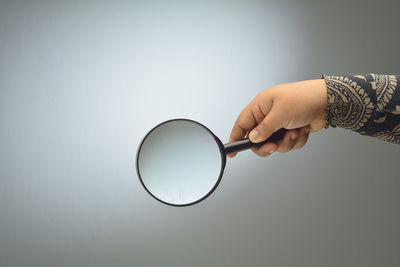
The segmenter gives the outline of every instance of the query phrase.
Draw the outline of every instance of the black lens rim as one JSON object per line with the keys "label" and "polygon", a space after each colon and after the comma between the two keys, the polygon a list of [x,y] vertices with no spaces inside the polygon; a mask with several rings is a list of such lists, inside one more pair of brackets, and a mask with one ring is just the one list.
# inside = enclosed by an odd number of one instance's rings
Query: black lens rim
{"label": "black lens rim", "polygon": [[[177,207],[184,207],[191,206],[200,202],[208,198],[215,190],[218,186],[222,178],[226,163],[226,155],[225,150],[223,144],[217,136],[213,134],[211,130],[202,124],[196,121],[190,119],[182,118],[177,118],[175,119],[168,120],[159,124],[153,128],[145,135],[140,144],[137,151],[136,156],[136,171],[140,182],[146,191],[154,198],[160,202],[167,205]],[[142,146],[147,137],[156,129],[162,125],[175,121],[184,121],[194,123],[202,127],[209,132],[216,142],[219,148],[220,153],[221,157],[221,168],[219,176],[215,184],[211,190],[205,195],[201,198],[193,202],[185,204],[175,204],[164,201],[158,198],[150,192],[150,190],[146,187],[140,174],[139,165],[139,157]]]}

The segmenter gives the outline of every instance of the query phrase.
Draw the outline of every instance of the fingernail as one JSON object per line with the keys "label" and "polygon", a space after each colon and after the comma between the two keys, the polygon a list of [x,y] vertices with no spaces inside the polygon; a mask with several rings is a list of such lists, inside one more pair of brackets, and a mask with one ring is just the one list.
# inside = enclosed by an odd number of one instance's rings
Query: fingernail
{"label": "fingernail", "polygon": [[293,141],[297,138],[297,134],[292,134],[290,138],[291,138],[292,142]]}
{"label": "fingernail", "polygon": [[306,129],[305,127],[304,133],[307,134],[310,132],[310,128],[308,126]]}
{"label": "fingernail", "polygon": [[271,154],[275,151],[273,150],[268,151],[269,154]]}
{"label": "fingernail", "polygon": [[253,142],[257,142],[260,136],[260,135],[257,130],[252,130],[249,135],[249,139]]}

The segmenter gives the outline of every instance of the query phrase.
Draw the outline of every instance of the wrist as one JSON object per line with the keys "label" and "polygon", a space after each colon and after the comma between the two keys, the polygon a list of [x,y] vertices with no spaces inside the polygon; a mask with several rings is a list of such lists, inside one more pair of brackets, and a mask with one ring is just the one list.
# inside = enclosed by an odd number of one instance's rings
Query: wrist
{"label": "wrist", "polygon": [[316,100],[317,104],[317,108],[316,113],[315,111],[316,116],[311,126],[311,131],[314,132],[318,131],[324,128],[328,125],[327,122],[327,113],[328,99],[327,92],[326,83],[324,79],[318,79],[316,80],[311,80],[311,87],[314,88],[315,92]]}

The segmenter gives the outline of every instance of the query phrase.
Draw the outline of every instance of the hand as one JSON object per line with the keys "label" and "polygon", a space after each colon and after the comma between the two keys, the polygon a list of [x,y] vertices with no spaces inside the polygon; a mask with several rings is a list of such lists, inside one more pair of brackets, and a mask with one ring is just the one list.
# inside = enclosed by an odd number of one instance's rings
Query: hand
{"label": "hand", "polygon": [[[289,129],[282,140],[276,143],[269,142],[259,147],[251,149],[258,155],[265,157],[276,151],[281,152],[286,152],[303,147],[307,141],[310,132],[316,132],[324,128],[326,124],[325,118],[327,103],[327,93],[325,79],[319,79],[279,85],[270,88],[259,93],[256,97],[240,114],[234,125],[228,142],[236,141],[248,136],[252,142],[258,143],[267,139],[268,137],[281,128]],[[229,157],[235,157],[236,153],[227,155]]]}

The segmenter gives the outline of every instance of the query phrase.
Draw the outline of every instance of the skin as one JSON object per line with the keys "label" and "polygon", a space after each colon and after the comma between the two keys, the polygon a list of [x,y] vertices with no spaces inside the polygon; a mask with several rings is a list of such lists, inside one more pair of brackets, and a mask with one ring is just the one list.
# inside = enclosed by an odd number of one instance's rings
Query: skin
{"label": "skin", "polygon": [[[252,148],[253,152],[260,156],[265,157],[276,151],[283,153],[301,148],[306,144],[310,132],[315,132],[319,131],[325,127],[326,123],[327,93],[326,85],[324,79],[317,79],[285,84],[274,86],[259,93],[247,106],[240,114],[234,125],[228,142],[236,141],[244,138],[249,137],[251,141],[256,143],[264,141],[276,131],[282,128],[289,129],[283,139],[277,143],[269,142],[257,148]],[[227,155],[231,158],[237,154],[236,153]]]}

